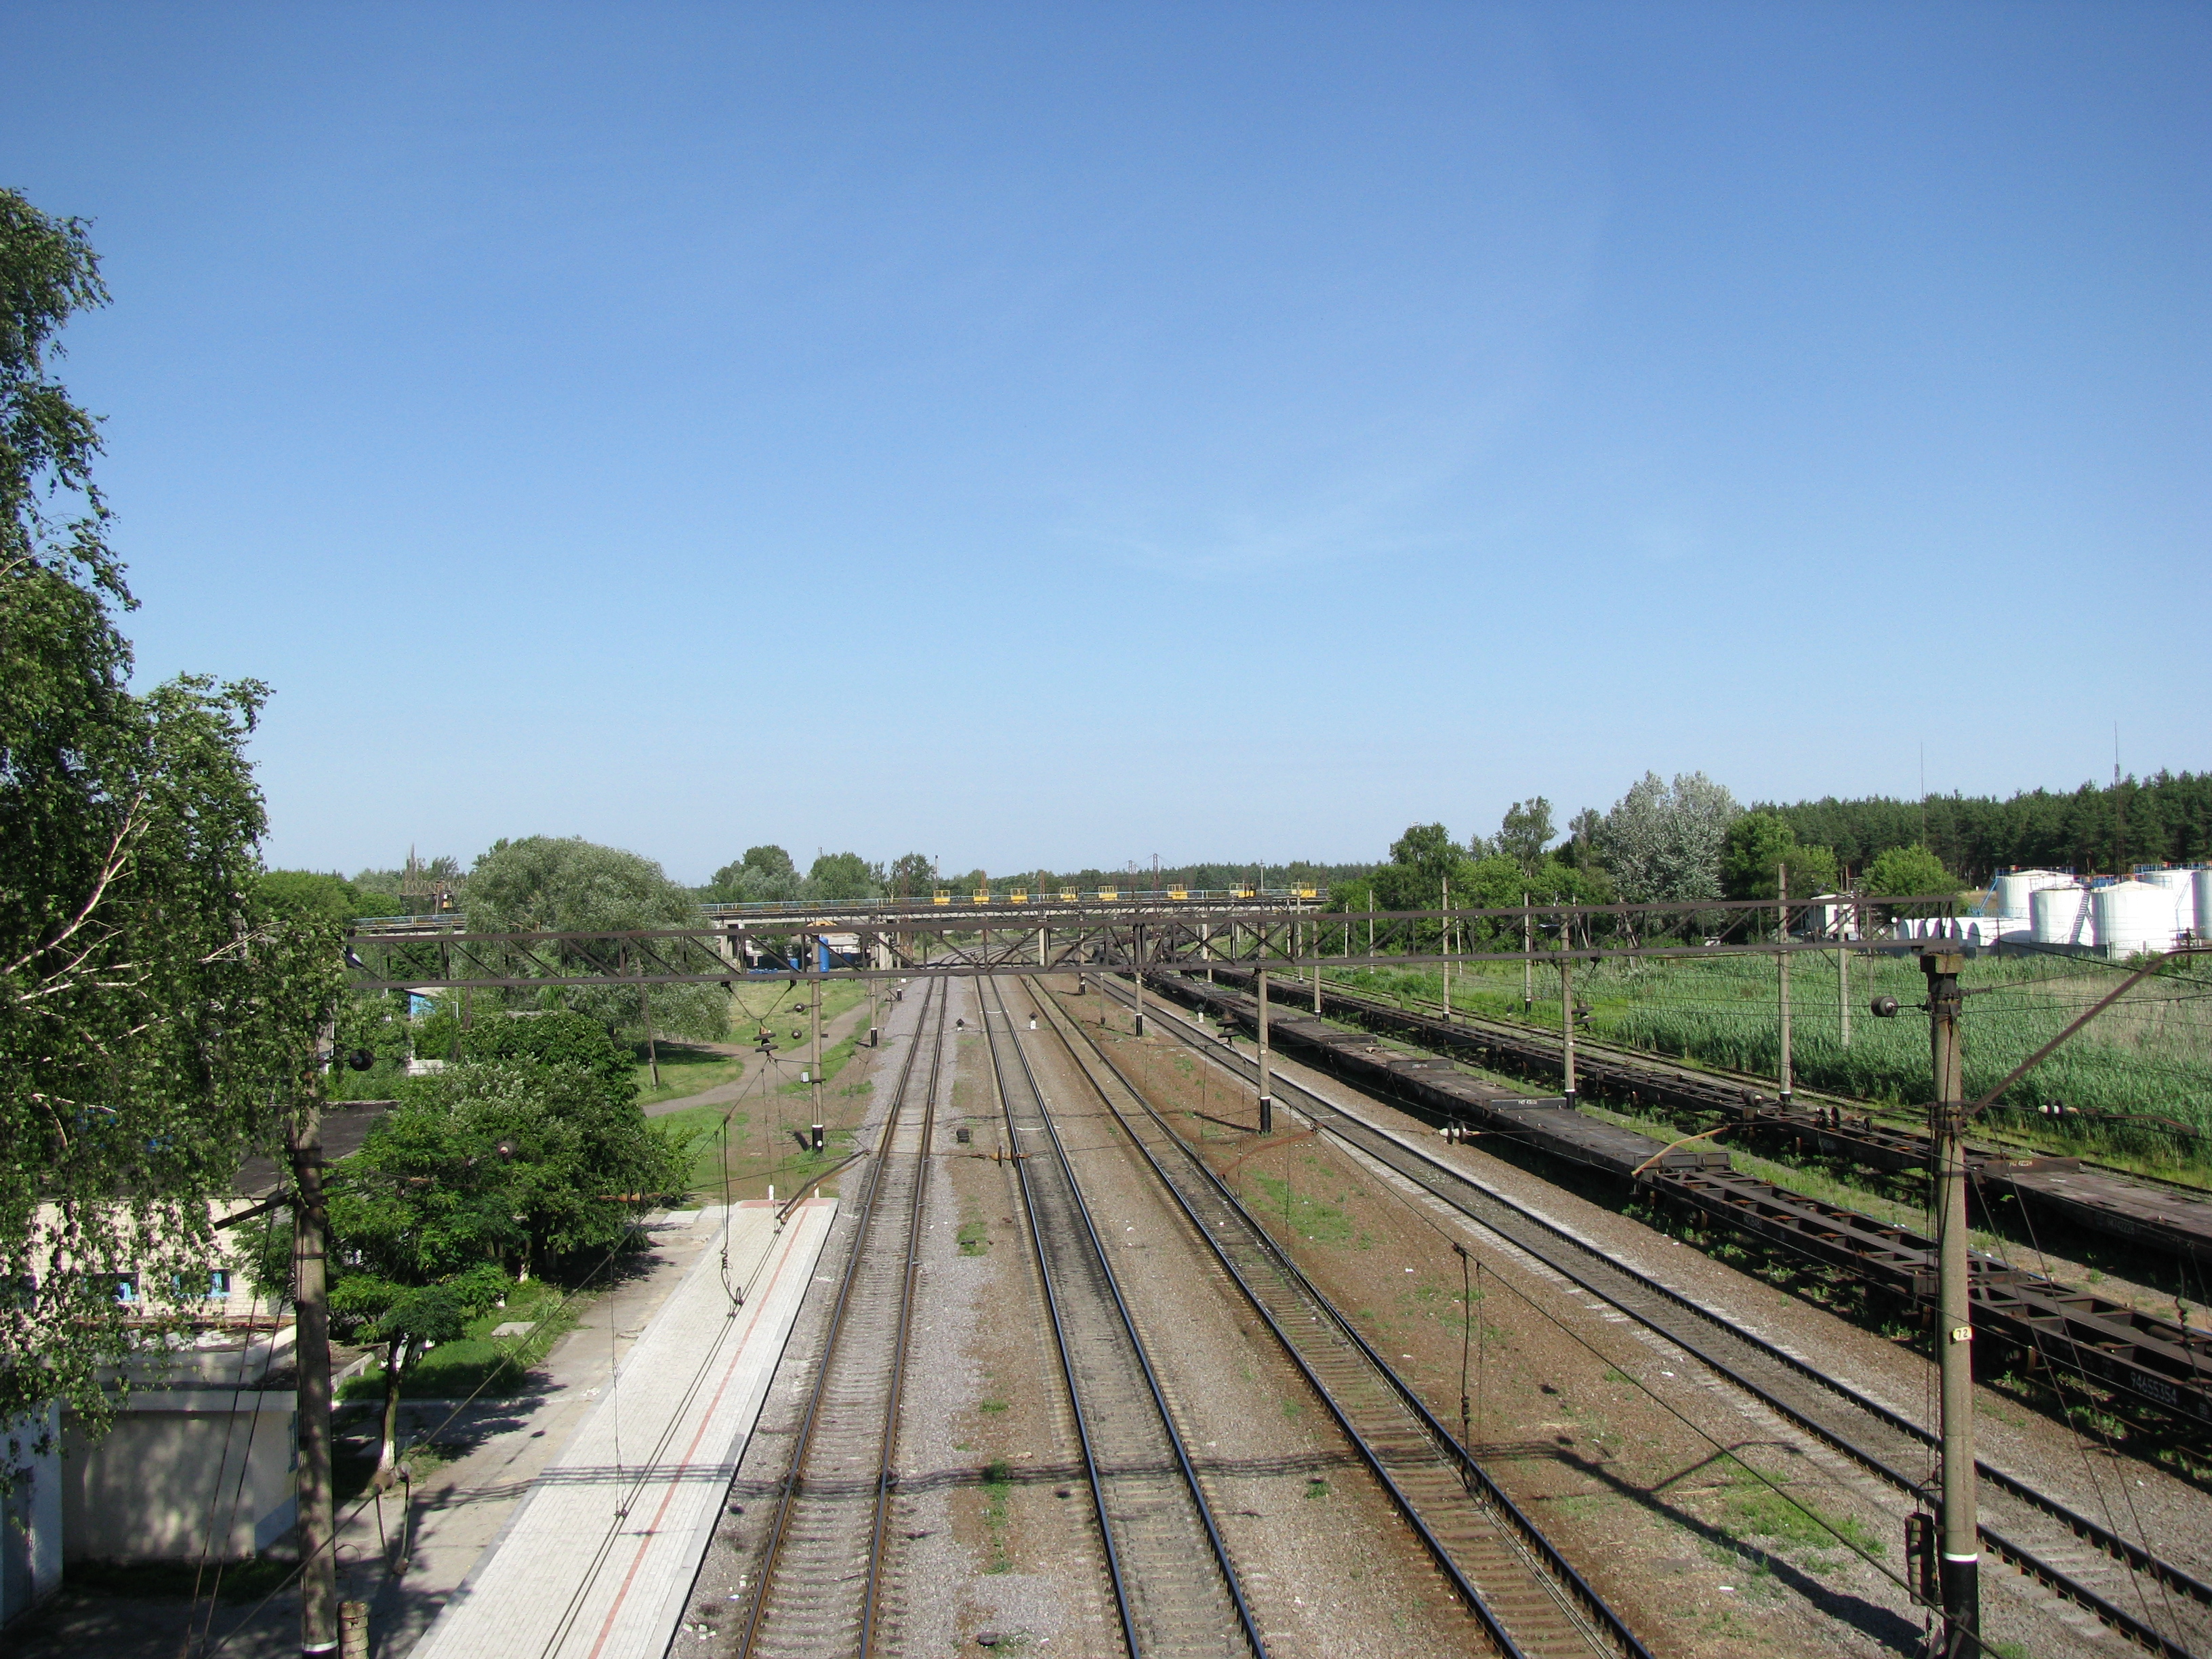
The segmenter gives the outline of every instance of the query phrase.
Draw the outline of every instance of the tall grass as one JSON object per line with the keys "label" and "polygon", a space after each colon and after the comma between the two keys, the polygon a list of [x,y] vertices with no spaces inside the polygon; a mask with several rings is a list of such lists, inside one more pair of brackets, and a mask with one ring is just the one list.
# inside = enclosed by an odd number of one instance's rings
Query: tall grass
{"label": "tall grass", "polygon": [[[2162,1115],[2212,1133],[2212,975],[2180,967],[2142,983],[2005,1093],[2007,1104],[2032,1110],[2063,1106],[2087,1111]],[[1592,1034],[1626,1046],[1772,1078],[1779,1070],[1778,980],[1773,958],[1739,956],[1705,959],[1655,958],[1579,965],[1572,981],[1577,1000],[1590,1006]],[[1826,955],[1795,957],[1792,966],[1793,1071],[1800,1085],[1901,1106],[1926,1103],[1930,1071],[1923,977],[1912,957],[1855,956],[1850,965],[1850,1044],[1843,1044],[1836,960]],[[1978,1097],[2119,981],[2117,965],[2054,957],[1993,956],[1969,959],[1963,969],[1965,1085],[1968,1099]],[[1453,1003],[1472,1011],[1521,1015],[1521,975],[1517,969],[1455,972]],[[1442,984],[1436,971],[1379,971],[1343,975],[1373,990],[1436,998]],[[1537,969],[1532,1018],[1558,1028],[1560,984],[1556,969]],[[1873,1018],[1868,1003],[1879,994],[1896,997],[1902,1011],[1894,1019]]]}

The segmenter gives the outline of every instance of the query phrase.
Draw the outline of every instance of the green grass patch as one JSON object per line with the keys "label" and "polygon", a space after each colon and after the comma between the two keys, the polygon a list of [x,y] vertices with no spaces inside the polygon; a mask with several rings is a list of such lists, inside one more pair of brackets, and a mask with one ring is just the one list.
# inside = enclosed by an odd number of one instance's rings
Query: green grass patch
{"label": "green grass patch", "polygon": [[1311,1194],[1297,1192],[1290,1181],[1255,1174],[1251,1178],[1265,1198],[1251,1206],[1268,1221],[1285,1220],[1293,1231],[1316,1243],[1334,1244],[1351,1241],[1356,1231],[1341,1208]]}
{"label": "green grass patch", "polygon": [[987,1224],[981,1219],[971,1219],[962,1224],[956,1233],[956,1241],[961,1255],[979,1256],[988,1254],[989,1248]]}
{"label": "green grass patch", "polygon": [[[2012,1088],[1990,1127],[2055,1152],[2087,1152],[2143,1173],[2212,1184],[2212,1151],[2147,1125],[2055,1121],[2037,1115],[2041,1107],[2060,1105],[2088,1111],[2165,1115],[2212,1133],[2212,1097],[2202,1082],[2212,1065],[2212,1001],[2203,998],[2202,969],[2176,964],[2140,985]],[[1617,959],[1575,968],[1574,997],[1591,1010],[1587,1031],[1595,1038],[1694,1063],[1774,1079],[1779,1063],[1778,975],[1772,957]],[[1794,957],[1792,1065],[1796,1085],[1900,1108],[1923,1104],[1929,1080],[1924,981],[1913,956],[1853,956],[1848,971],[1851,1043],[1844,1046],[1836,957],[1825,953]],[[1986,954],[1966,962],[1960,982],[1972,995],[1965,1012],[1966,1090],[1969,1098],[1980,1095],[2119,981],[2121,965],[2068,957]],[[1518,966],[1468,964],[1450,975],[1455,1008],[1559,1029],[1560,985],[1556,968],[1537,966],[1532,1008],[1524,1017]],[[1433,969],[1352,969],[1328,977],[1383,998],[1437,1000],[1442,976]],[[1896,996],[1905,1011],[1895,1019],[1875,1020],[1867,1005],[1880,994]]]}
{"label": "green grass patch", "polygon": [[[544,1358],[555,1341],[576,1323],[576,1304],[563,1305],[564,1291],[557,1285],[535,1280],[509,1289],[507,1308],[492,1310],[470,1322],[465,1337],[440,1344],[420,1358],[401,1378],[402,1398],[459,1399],[476,1392],[481,1384],[484,1394],[503,1396],[526,1387],[531,1370]],[[384,1386],[382,1365],[373,1362],[363,1373],[349,1380],[338,1395],[342,1401],[381,1400]],[[511,1322],[533,1322],[533,1330],[520,1338],[494,1339],[489,1333],[498,1325]]]}
{"label": "green grass patch", "polygon": [[1756,1538],[1800,1549],[1832,1549],[1840,1544],[1880,1559],[1884,1542],[1870,1526],[1855,1516],[1830,1514],[1811,1501],[1777,1491],[1745,1473],[1732,1470],[1722,1507],[1725,1525],[1733,1535]]}
{"label": "green grass patch", "polygon": [[[812,1014],[801,1010],[811,1002],[815,987],[805,982],[794,986],[786,980],[767,980],[741,983],[732,999],[730,1025],[733,1041],[750,1044],[763,1025],[770,1030],[780,1048],[790,1041],[793,1030],[809,1030]],[[823,985],[823,1016],[825,1025],[867,1000],[870,993],[866,982],[835,980]]]}
{"label": "green grass patch", "polygon": [[[823,1049],[821,1076],[824,1086],[830,1085],[857,1051],[862,1034],[855,1034]],[[783,1074],[788,1079],[779,1085],[779,1092],[787,1095],[811,1095],[812,1082],[799,1080],[800,1072],[811,1072],[811,1055],[802,1051],[780,1056]]]}
{"label": "green grass patch", "polygon": [[1007,1461],[1000,1458],[988,1463],[983,1469],[984,1517],[990,1542],[992,1558],[984,1570],[991,1574],[1011,1571],[1012,1564],[1006,1550],[1006,1530],[1007,1522],[1012,1472]]}
{"label": "green grass patch", "polygon": [[[747,1174],[744,1164],[763,1160],[744,1158],[741,1144],[751,1115],[725,1105],[711,1104],[684,1109],[652,1121],[654,1128],[680,1143],[688,1143],[692,1152],[687,1189],[694,1195],[719,1191],[724,1178],[723,1161],[726,1152],[732,1176]],[[726,1146],[723,1128],[726,1120],[729,1136]]]}
{"label": "green grass patch", "polygon": [[653,1085],[650,1066],[641,1055],[633,1073],[641,1108],[700,1093],[741,1079],[746,1065],[743,1057],[726,1055],[707,1048],[664,1041],[657,1043],[661,1084]]}

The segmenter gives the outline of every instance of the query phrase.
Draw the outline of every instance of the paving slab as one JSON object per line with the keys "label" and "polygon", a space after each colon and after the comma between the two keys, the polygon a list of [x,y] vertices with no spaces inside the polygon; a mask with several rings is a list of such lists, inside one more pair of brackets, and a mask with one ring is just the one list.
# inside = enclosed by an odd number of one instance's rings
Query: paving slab
{"label": "paving slab", "polygon": [[[772,1206],[757,1200],[732,1206],[726,1252],[705,1249],[621,1363],[611,1382],[550,1462],[414,1652],[418,1659],[659,1659],[669,1645],[836,1210],[833,1199],[804,1201],[780,1230]],[[720,1234],[724,1217],[717,1206],[700,1218]]]}

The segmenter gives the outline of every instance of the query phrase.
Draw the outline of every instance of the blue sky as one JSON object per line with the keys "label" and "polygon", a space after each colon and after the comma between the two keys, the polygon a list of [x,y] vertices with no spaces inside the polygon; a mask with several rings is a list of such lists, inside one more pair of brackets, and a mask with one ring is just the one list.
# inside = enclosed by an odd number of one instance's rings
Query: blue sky
{"label": "blue sky", "polygon": [[72,329],[64,374],[106,427],[143,672],[260,677],[277,692],[255,750],[272,811],[271,862],[347,869],[544,831],[629,845],[693,880],[761,840],[1004,870],[1206,858],[1371,858],[1409,821],[1487,830],[1516,797],[1604,808],[1642,771],[1706,770],[1747,799],[1918,789],[1987,791],[2074,784],[2128,769],[2212,767],[2207,689],[2212,15],[2198,5],[1385,6],[5,6],[0,180],[95,223],[116,304]]}

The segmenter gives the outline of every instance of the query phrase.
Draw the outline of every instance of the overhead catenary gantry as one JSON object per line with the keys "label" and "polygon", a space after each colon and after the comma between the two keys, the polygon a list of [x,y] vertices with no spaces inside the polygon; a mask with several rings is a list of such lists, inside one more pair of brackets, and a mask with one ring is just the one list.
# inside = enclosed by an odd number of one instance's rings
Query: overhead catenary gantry
{"label": "overhead catenary gantry", "polygon": [[[356,989],[551,988],[564,986],[732,983],[757,978],[866,979],[1030,973],[1127,972],[1173,968],[1345,969],[1529,961],[1558,963],[1634,957],[1691,957],[1919,947],[1920,940],[1871,939],[1835,901],[1785,906],[1762,900],[1653,904],[1552,905],[1361,912],[1325,911],[1316,899],[1267,902],[995,903],[958,909],[907,904],[856,913],[745,915],[690,927],[617,931],[474,931],[362,924],[349,937]],[[1947,895],[1879,900],[1881,908],[1948,919],[1956,902]],[[1522,939],[1525,948],[1492,948]]]}

